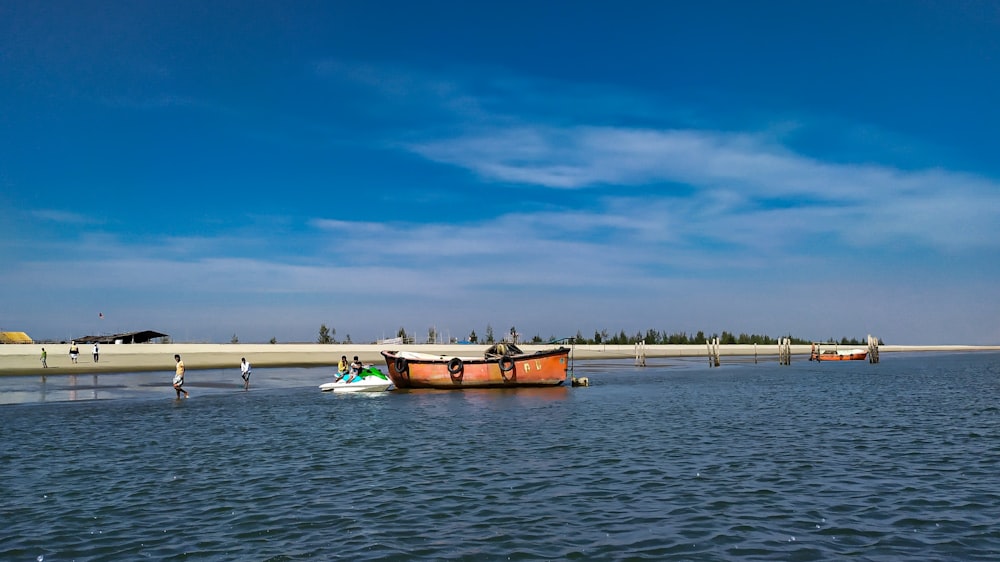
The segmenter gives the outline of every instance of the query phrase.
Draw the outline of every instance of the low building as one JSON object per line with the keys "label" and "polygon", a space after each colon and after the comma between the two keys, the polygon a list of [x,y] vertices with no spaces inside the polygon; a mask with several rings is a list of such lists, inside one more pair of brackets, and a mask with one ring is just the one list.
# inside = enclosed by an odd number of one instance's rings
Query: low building
{"label": "low building", "polygon": [[79,337],[74,339],[77,343],[87,344],[91,343],[106,344],[122,344],[147,343],[153,340],[168,337],[168,335],[154,331],[148,330],[144,331],[130,332],[110,335],[88,336]]}

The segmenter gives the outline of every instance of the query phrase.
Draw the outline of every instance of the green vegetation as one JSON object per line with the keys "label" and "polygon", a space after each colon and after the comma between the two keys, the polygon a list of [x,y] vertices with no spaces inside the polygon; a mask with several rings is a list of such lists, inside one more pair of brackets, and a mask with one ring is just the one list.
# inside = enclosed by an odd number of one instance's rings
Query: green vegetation
{"label": "green vegetation", "polygon": [[[789,334],[777,337],[765,335],[741,333],[737,334],[726,331],[710,334],[700,331],[695,333],[659,331],[655,329],[648,329],[645,333],[637,332],[631,335],[622,330],[615,334],[611,334],[606,330],[595,331],[592,337],[585,337],[580,330],[571,338],[551,336],[546,339],[537,334],[529,339],[518,336],[519,343],[543,344],[560,342],[584,345],[631,345],[642,342],[648,345],[703,345],[717,338],[722,345],[742,344],[776,345],[787,337],[792,345],[808,345],[818,340],[800,338]],[[470,343],[495,344],[496,340],[492,326],[488,324],[485,330],[485,337],[481,338],[474,329],[467,338]],[[867,346],[867,338],[851,338],[843,337],[839,339],[831,338],[818,343],[860,346]],[[334,336],[337,330],[329,328],[324,324],[320,326],[317,342],[321,344],[338,343]],[[435,327],[429,327],[426,343],[436,343],[439,335]],[[396,334],[405,342],[414,343],[404,327],[400,327]],[[511,336],[518,333],[513,325],[510,329]],[[349,334],[344,343],[352,343]],[[879,340],[880,346],[885,343]],[[271,343],[275,343],[273,337]]]}
{"label": "green vegetation", "polygon": [[336,330],[334,329],[331,331],[325,324],[321,324],[319,331],[319,335],[316,343],[323,344],[329,344],[336,343],[335,339],[332,336],[336,334]]}
{"label": "green vegetation", "polygon": [[[609,335],[607,331],[596,332],[592,338],[585,338],[579,330],[576,336],[567,340],[571,343],[580,344],[596,344],[625,345],[643,342],[648,345],[676,344],[681,345],[701,345],[718,338],[720,344],[746,344],[777,345],[782,338],[789,338],[792,345],[810,345],[814,340],[800,338],[790,335],[781,336],[777,338],[765,335],[741,333],[737,335],[727,331],[706,335],[702,330],[693,335],[682,332],[660,332],[654,329],[648,329],[645,334],[638,332],[633,335],[627,335],[623,329],[616,335]],[[838,343],[842,345],[866,345],[866,339],[849,338],[845,337],[839,340],[831,338],[823,343]],[[535,343],[542,343],[541,338],[536,335],[531,341]],[[555,341],[554,337],[548,341]]]}

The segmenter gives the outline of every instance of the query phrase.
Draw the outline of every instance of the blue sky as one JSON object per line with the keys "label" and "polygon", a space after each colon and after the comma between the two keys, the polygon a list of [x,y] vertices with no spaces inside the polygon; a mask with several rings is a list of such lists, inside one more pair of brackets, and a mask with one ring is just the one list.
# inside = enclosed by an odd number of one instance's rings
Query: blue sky
{"label": "blue sky", "polygon": [[395,335],[399,327],[425,338],[430,328],[452,338],[517,327],[524,336],[565,337],[581,332],[740,332],[813,338],[878,336],[894,344],[1000,344],[1000,165],[996,140],[1000,117],[1000,4],[974,1],[790,2],[203,2],[12,1],[0,5],[0,328],[56,340],[99,332],[155,329],[182,341],[314,341],[321,323],[358,343]]}

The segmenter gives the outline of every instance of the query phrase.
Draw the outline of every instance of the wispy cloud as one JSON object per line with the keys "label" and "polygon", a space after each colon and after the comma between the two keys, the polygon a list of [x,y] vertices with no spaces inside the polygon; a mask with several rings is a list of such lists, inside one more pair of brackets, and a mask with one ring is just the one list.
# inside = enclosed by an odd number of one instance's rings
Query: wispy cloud
{"label": "wispy cloud", "polygon": [[68,225],[92,225],[101,224],[102,221],[94,217],[79,213],[54,209],[39,209],[35,210],[31,210],[30,214],[34,217],[44,221]]}
{"label": "wispy cloud", "polygon": [[[87,215],[57,210],[32,211],[41,228],[64,248],[63,252],[31,251],[52,240],[26,240],[23,260],[0,271],[0,281],[13,292],[81,295],[72,302],[99,302],[112,294],[116,303],[134,304],[136,310],[184,308],[176,322],[221,325],[246,311],[268,316],[269,322],[292,324],[336,314],[360,323],[352,331],[451,317],[453,327],[493,314],[497,322],[533,322],[547,337],[546,326],[651,327],[701,328],[742,329],[736,318],[759,323],[747,329],[795,331],[794,320],[807,327],[852,325],[859,311],[818,308],[815,295],[876,293],[884,302],[878,316],[919,324],[921,314],[907,308],[927,297],[924,275],[935,265],[910,261],[913,255],[978,264],[959,286],[978,291],[995,278],[1000,233],[1000,184],[991,178],[944,168],[912,169],[876,159],[830,160],[798,151],[771,132],[678,125],[682,108],[658,119],[630,119],[640,114],[657,114],[657,106],[639,93],[591,92],[580,86],[511,78],[425,76],[418,72],[327,62],[316,65],[315,77],[346,81],[377,96],[346,97],[384,126],[351,128],[348,143],[379,147],[390,164],[402,148],[408,169],[454,167],[477,176],[460,186],[417,177],[399,204],[413,207],[406,220],[345,220],[322,215],[315,193],[304,193],[305,207],[280,206],[289,216],[251,216],[237,226],[189,236],[162,235],[138,242],[125,233],[105,232]],[[531,204],[498,206],[484,213],[450,204],[473,190],[489,190],[500,185]],[[976,299],[956,293],[935,302],[938,314]],[[616,119],[615,109],[625,99],[635,99],[627,119]],[[435,205],[414,200],[419,187]],[[163,97],[163,104],[186,104],[186,100]],[[267,128],[280,138],[289,127]],[[877,253],[884,262],[858,260]],[[340,127],[334,118],[315,125]],[[27,318],[35,309],[18,302]],[[839,328],[820,336],[845,336]],[[947,284],[951,272],[935,274]],[[791,301],[800,312],[784,312]]]}
{"label": "wispy cloud", "polygon": [[[881,165],[828,163],[794,153],[768,138],[751,134],[688,130],[642,130],[598,127],[518,127],[476,132],[461,136],[414,144],[409,148],[428,159],[472,170],[485,180],[560,189],[608,188],[625,193],[635,186],[662,185],[661,192],[646,195],[654,202],[663,197],[677,197],[670,187],[679,183],[692,189],[685,206],[701,210],[693,218],[711,216],[714,223],[725,228],[729,221],[742,227],[739,239],[751,234],[750,227],[757,221],[762,231],[774,234],[775,219],[788,215],[789,234],[802,234],[798,229],[829,233],[853,245],[881,244],[891,239],[944,248],[998,247],[1000,230],[1000,183],[965,173],[935,169],[911,171]],[[781,205],[796,207],[794,213],[780,210]],[[694,224],[689,216],[679,223]]]}
{"label": "wispy cloud", "polygon": [[[866,159],[862,153],[853,153],[858,161],[825,160],[798,152],[781,140],[789,131],[727,131],[722,128],[696,128],[698,110],[651,102],[639,93],[594,85],[566,84],[478,70],[462,73],[463,79],[371,65],[332,65],[323,71],[383,93],[391,103],[437,116],[438,126],[425,130],[426,137],[400,146],[431,161],[468,170],[486,182],[517,185],[523,189],[592,190],[603,194],[607,203],[610,194],[628,202],[617,219],[623,224],[647,221],[659,226],[646,228],[677,243],[705,237],[740,248],[784,241],[819,239],[851,248],[868,248],[893,245],[942,251],[976,251],[1000,246],[1000,182],[956,169],[899,167]],[[606,126],[602,122],[624,121],[685,123],[689,126],[639,127]],[[564,216],[607,215],[608,209],[595,208],[588,210],[562,209]],[[869,154],[891,155],[893,146],[870,146],[874,139],[867,138]],[[893,133],[879,135],[895,147],[905,140]],[[833,122],[849,129],[870,128],[864,124]],[[829,117],[819,117],[824,127],[832,126]],[[794,130],[808,126],[797,122]]]}
{"label": "wispy cloud", "polygon": [[156,93],[143,97],[125,97],[121,96],[113,98],[106,98],[103,100],[105,104],[111,107],[141,110],[149,110],[182,107],[203,107],[207,105],[189,96],[178,95],[162,92],[164,93]]}

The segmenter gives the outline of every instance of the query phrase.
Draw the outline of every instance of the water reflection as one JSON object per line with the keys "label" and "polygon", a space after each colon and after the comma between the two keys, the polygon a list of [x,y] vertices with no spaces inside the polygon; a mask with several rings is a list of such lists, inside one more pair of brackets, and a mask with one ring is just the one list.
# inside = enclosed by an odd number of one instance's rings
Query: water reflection
{"label": "water reflection", "polygon": [[[159,373],[114,373],[116,374],[66,375],[48,375],[25,377],[0,377],[0,404],[18,404],[38,402],[54,402],[100,400],[149,394],[148,390],[144,392],[142,386],[149,383],[154,379],[162,379],[163,375]],[[154,384],[153,388],[159,392],[163,384]]]}
{"label": "water reflection", "polygon": [[551,402],[565,400],[570,394],[570,387],[566,385],[551,387],[531,387],[480,389],[399,389],[392,391],[396,394],[405,394],[417,399],[419,403],[423,402],[429,405],[442,400],[446,401],[456,399],[478,407],[492,406],[501,403],[532,403]]}
{"label": "water reflection", "polygon": [[[112,397],[111,390],[127,388],[125,384],[101,384],[100,375],[93,374],[88,384],[86,375],[68,375],[66,385],[59,385],[55,380],[51,385],[46,377],[42,376],[41,386],[39,390],[40,400],[44,402],[50,398],[49,394],[52,393],[51,400],[56,401],[64,400],[61,393],[65,393],[65,398],[70,401],[87,400],[94,400]],[[113,379],[109,383],[121,382]]]}
{"label": "water reflection", "polygon": [[[0,376],[0,404],[24,404],[28,403],[120,399],[176,399],[176,394],[170,385],[174,372],[170,371],[82,374],[52,374],[25,376]],[[254,370],[254,384],[246,391],[239,370],[226,369],[208,370],[195,370],[187,372],[185,388],[192,390],[192,398],[209,395],[236,392],[256,392],[279,388],[314,387],[330,378],[326,368],[283,368],[265,369]]]}
{"label": "water reflection", "polygon": [[[171,386],[172,371],[124,373],[70,374],[16,377],[0,377],[0,404],[14,404],[94,400],[155,398],[176,399],[176,395]],[[245,390],[238,370],[226,369],[188,371],[185,388],[192,392],[192,399],[208,395],[267,391],[272,389],[307,387],[319,393],[318,384],[329,381],[329,373],[327,368],[263,368],[254,370],[254,381],[249,390]],[[502,406],[507,403],[536,404],[565,400],[572,394],[568,384],[556,387],[536,387],[501,389],[430,390],[396,390],[389,394],[406,394],[418,398],[418,403],[426,401],[428,406],[437,402],[462,401],[474,406],[487,407]],[[445,401],[439,397],[450,397]]]}

